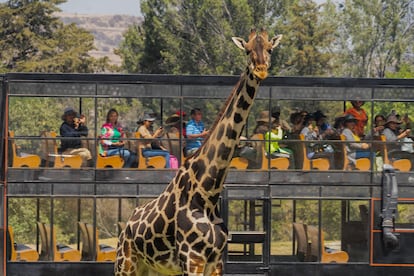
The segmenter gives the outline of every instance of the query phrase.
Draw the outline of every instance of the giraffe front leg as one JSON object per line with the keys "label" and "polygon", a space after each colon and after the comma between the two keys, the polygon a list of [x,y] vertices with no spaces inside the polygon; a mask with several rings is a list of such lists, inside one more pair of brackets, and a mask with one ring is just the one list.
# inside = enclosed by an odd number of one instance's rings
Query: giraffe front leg
{"label": "giraffe front leg", "polygon": [[[124,275],[128,276],[143,275],[138,273],[137,268],[137,259],[132,257],[132,251],[131,247],[132,245],[130,240],[126,240],[123,232],[122,231],[118,245],[116,258],[114,266],[114,272],[115,276],[124,276]],[[136,259],[133,262],[132,259]]]}
{"label": "giraffe front leg", "polygon": [[206,266],[206,262],[202,257],[198,256],[194,256],[194,255],[190,253],[189,255],[190,255],[185,264],[183,268],[183,275],[194,276],[200,276],[204,275],[204,271]]}
{"label": "giraffe front leg", "polygon": [[211,276],[219,276],[223,275],[223,262],[221,261],[219,261],[216,266],[214,270],[211,274]]}

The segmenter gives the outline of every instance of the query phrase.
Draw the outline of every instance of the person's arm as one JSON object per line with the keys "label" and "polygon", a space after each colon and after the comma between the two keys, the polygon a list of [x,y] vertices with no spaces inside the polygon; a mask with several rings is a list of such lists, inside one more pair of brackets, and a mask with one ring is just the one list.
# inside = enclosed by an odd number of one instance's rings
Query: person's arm
{"label": "person's arm", "polygon": [[357,149],[366,149],[368,144],[364,143],[355,143],[354,134],[353,134],[351,130],[347,129],[344,129],[343,133],[341,133],[345,135],[347,141],[353,141],[354,143],[351,143],[353,142],[347,144],[350,148]]}
{"label": "person's arm", "polygon": [[84,137],[88,136],[88,127],[82,124],[82,125],[79,126],[77,130],[77,131],[80,136],[84,136]]}
{"label": "person's arm", "polygon": [[60,136],[65,137],[79,137],[79,132],[73,128],[69,125],[65,123],[61,125],[60,130]]}
{"label": "person's arm", "polygon": [[109,146],[113,144],[111,140],[112,136],[111,135],[111,131],[104,126],[101,129],[101,142],[105,145]]}

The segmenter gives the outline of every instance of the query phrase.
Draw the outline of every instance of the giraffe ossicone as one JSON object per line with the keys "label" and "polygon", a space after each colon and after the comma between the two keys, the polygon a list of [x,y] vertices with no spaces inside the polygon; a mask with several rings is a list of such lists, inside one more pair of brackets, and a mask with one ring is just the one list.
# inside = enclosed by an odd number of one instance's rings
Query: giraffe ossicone
{"label": "giraffe ossicone", "polygon": [[268,33],[262,29],[259,33],[252,29],[247,42],[241,38],[235,37],[231,38],[237,46],[246,52],[248,59],[247,67],[227,100],[208,137],[200,149],[187,159],[179,169],[174,177],[160,196],[142,206],[135,208],[119,238],[117,250],[117,257],[114,268],[116,276],[125,275],[223,275],[222,255],[227,242],[227,229],[220,216],[217,205],[235,148],[239,141],[239,137],[245,124],[256,95],[260,82],[267,78],[271,52],[280,42],[282,35],[276,36],[269,40]]}

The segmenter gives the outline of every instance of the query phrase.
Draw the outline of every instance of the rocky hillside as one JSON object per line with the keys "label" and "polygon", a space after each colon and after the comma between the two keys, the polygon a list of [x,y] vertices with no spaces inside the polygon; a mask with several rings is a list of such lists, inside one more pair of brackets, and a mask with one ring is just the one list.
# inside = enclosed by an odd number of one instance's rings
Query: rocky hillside
{"label": "rocky hillside", "polygon": [[64,23],[74,23],[83,28],[91,32],[95,38],[95,45],[98,50],[91,51],[91,55],[97,58],[101,57],[108,56],[111,62],[116,65],[120,65],[121,61],[120,57],[114,54],[113,51],[119,44],[122,40],[123,36],[122,36],[129,26],[133,24],[141,23],[142,18],[128,15],[89,15],[79,14],[59,13],[58,15]]}

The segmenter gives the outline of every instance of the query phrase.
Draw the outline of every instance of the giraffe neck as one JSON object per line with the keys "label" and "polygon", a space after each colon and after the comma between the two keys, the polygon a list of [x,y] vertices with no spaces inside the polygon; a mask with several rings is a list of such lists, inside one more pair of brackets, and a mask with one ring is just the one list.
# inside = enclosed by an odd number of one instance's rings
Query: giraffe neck
{"label": "giraffe neck", "polygon": [[[209,205],[216,205],[220,194],[223,189],[223,184],[227,174],[230,162],[233,156],[236,145],[239,143],[241,133],[245,125],[259,85],[259,82],[251,73],[248,68],[234,88],[226,103],[209,136],[198,152],[186,162],[186,171],[190,176],[189,182],[192,187],[187,188],[194,190],[203,195],[203,203]],[[195,186],[193,180],[197,184]]]}

